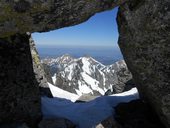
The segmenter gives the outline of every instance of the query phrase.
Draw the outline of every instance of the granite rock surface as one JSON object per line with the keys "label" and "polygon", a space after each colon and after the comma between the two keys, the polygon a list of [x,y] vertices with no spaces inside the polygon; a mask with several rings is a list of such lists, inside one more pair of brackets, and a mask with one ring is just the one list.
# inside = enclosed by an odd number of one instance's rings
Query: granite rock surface
{"label": "granite rock surface", "polygon": [[141,98],[143,98],[150,103],[166,126],[169,128],[170,126],[170,78],[169,80],[170,72],[170,13],[170,0],[129,0],[128,2],[120,6],[117,19],[119,28],[119,34],[120,34],[118,43],[122,52],[127,65],[133,76],[139,91]]}

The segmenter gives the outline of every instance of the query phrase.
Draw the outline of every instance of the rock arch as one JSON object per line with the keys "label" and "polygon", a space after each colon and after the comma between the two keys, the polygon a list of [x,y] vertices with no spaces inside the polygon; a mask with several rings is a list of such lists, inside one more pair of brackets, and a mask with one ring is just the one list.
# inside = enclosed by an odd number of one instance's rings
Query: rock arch
{"label": "rock arch", "polygon": [[[0,89],[5,91],[0,91],[0,122],[7,121],[28,121],[31,125],[34,119],[40,118],[39,110],[40,112],[40,99],[39,94],[35,80],[36,79],[31,77],[33,76],[31,57],[28,44],[30,40],[30,36],[24,33],[29,32],[43,32],[78,24],[85,21],[95,13],[110,9],[120,5],[117,19],[119,28],[119,44],[126,62],[134,77],[139,89],[141,97],[147,100],[151,104],[166,126],[170,128],[170,82],[169,78],[170,74],[170,18],[170,4],[169,0],[105,0],[101,1],[95,0],[52,0],[47,1],[43,0],[39,1],[35,0],[9,0],[11,1],[1,0],[0,5],[0,72]],[[20,112],[16,112],[17,118],[12,119],[8,116],[11,112],[14,116],[13,110],[22,108],[29,102],[30,106],[34,105],[35,101],[37,101],[37,106],[30,111],[24,110],[25,116]],[[35,92],[36,98],[30,94],[26,96],[23,90],[27,90],[26,95],[29,91],[27,85],[31,84],[31,91]],[[15,77],[15,72],[22,76],[24,70],[25,72],[22,84],[20,79]],[[11,69],[4,70],[4,67],[9,66],[6,64],[9,64],[13,71],[13,75],[11,75]],[[17,62],[9,60],[10,56],[16,58]],[[14,85],[18,91],[9,88]],[[23,103],[17,101],[18,96]],[[35,112],[35,116],[31,116],[31,112]],[[8,108],[4,107],[4,104],[8,104]],[[10,77],[10,81],[4,79]],[[6,99],[3,98],[7,95]],[[20,65],[14,64],[19,63]],[[27,80],[29,77],[30,81]],[[19,68],[21,66],[24,68]],[[10,46],[12,47],[5,47]]]}

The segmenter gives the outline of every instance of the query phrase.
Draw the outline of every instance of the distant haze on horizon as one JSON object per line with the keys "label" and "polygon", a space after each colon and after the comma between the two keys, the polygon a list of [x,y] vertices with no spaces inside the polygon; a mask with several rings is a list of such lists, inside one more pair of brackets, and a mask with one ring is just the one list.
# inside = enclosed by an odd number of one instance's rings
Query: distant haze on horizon
{"label": "distant haze on horizon", "polygon": [[96,47],[94,46],[103,47],[111,47],[116,48],[118,47],[117,43],[118,39],[118,31],[117,27],[116,18],[118,8],[116,8],[113,10],[107,11],[100,13],[97,14],[92,17],[87,21],[78,25],[67,27],[60,29],[48,32],[42,33],[34,33],[32,34],[33,38],[35,41],[36,45],[43,47],[44,46],[50,46],[48,47],[58,46],[75,47],[73,46],[80,47]]}

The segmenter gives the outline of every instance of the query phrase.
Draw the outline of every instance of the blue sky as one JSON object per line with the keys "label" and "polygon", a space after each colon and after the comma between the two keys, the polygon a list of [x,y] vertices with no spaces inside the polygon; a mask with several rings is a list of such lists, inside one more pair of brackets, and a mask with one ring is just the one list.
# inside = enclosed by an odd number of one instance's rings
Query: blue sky
{"label": "blue sky", "polygon": [[75,26],[69,27],[64,28],[48,32],[44,33],[35,33],[33,34],[33,38],[35,41],[37,45],[48,45],[55,46],[53,45],[59,46],[57,45],[70,46],[113,46],[117,46],[118,33],[117,28],[116,20],[117,10],[119,9],[115,8],[114,10],[102,12],[103,13],[99,13],[92,17],[87,21],[81,24]]}

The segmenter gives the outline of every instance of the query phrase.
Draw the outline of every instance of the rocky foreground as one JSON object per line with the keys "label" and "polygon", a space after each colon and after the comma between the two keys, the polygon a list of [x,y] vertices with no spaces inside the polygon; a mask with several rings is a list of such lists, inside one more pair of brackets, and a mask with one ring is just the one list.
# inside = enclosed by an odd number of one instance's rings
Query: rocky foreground
{"label": "rocky foreground", "polygon": [[[119,6],[117,18],[119,33],[119,45],[127,65],[133,76],[135,82],[139,91],[140,96],[143,100],[151,105],[152,109],[156,114],[164,125],[168,128],[170,127],[170,78],[169,80],[170,72],[170,57],[169,59],[170,49],[169,41],[170,39],[170,4],[169,0],[105,0],[101,1],[93,0],[74,0],[70,1],[66,0],[58,1],[60,0],[54,0],[50,1],[44,0],[39,1],[35,0],[1,0],[0,3],[0,80],[0,123],[25,122],[32,127],[37,125],[37,121],[41,119],[41,100],[39,90],[39,85],[42,85],[41,89],[45,90],[49,87],[44,86],[44,84],[40,84],[42,79],[45,79],[41,71],[40,75],[37,70],[33,71],[34,66],[38,68],[40,67],[36,55],[31,57],[30,44],[30,34],[25,32],[45,32],[56,29],[81,23],[85,21],[96,13],[114,8],[114,7]],[[35,62],[32,61],[34,57]]]}

